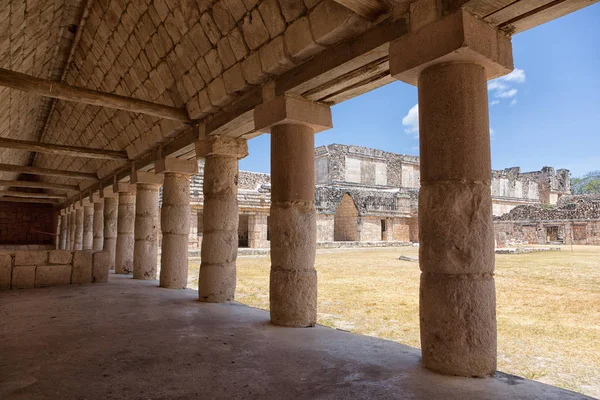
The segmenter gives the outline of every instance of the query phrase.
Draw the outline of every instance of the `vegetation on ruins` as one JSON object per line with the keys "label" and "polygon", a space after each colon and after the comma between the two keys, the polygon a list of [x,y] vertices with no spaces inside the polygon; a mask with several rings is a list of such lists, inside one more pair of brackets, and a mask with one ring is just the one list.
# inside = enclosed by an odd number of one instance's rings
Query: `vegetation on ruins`
{"label": "vegetation on ruins", "polygon": [[571,182],[572,192],[574,194],[600,194],[600,170],[596,170],[587,173],[583,177],[579,178],[572,178]]}

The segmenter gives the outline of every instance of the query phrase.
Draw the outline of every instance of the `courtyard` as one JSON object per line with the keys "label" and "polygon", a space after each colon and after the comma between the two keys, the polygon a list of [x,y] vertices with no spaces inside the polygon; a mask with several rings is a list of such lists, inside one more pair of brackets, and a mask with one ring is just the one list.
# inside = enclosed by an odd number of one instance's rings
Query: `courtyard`
{"label": "courtyard", "polygon": [[[496,275],[498,338],[498,370],[600,398],[600,276],[600,246],[563,246],[560,252],[546,252],[512,255],[496,255]],[[318,250],[315,266],[318,272],[318,323],[345,331],[392,340],[419,348],[419,319],[418,307],[419,263],[397,260],[402,255],[417,257],[419,248],[409,247],[394,248]],[[264,310],[269,308],[269,275],[270,261],[268,256],[239,256],[237,263],[237,280],[236,301]],[[199,259],[190,260],[188,288],[197,288]]]}

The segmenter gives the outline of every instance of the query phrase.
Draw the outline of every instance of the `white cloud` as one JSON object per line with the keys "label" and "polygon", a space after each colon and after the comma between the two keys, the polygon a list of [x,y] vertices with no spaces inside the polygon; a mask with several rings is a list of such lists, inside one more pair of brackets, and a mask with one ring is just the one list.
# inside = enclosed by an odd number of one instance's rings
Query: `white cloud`
{"label": "white cloud", "polygon": [[418,108],[418,104],[416,104],[408,111],[407,115],[403,116],[402,123],[405,127],[405,133],[413,135],[417,137],[419,133],[419,123]]}
{"label": "white cloud", "polygon": [[515,88],[505,91],[500,91],[496,92],[495,97],[498,98],[511,98],[515,96],[516,96],[517,92],[518,92],[517,89],[513,89]]}
{"label": "white cloud", "polygon": [[[510,105],[516,104],[515,96],[517,95],[518,91],[514,86],[515,85],[525,83],[526,79],[525,71],[523,69],[516,68],[511,73],[488,82],[488,91],[492,93],[490,95],[497,99],[512,99]],[[496,105],[500,103],[500,100],[494,100],[490,102],[490,106]]]}

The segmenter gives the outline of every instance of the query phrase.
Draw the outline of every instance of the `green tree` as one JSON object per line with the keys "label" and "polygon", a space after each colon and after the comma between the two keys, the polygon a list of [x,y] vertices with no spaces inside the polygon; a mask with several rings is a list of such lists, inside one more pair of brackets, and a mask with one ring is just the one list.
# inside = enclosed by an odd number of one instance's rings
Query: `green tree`
{"label": "green tree", "polygon": [[571,181],[572,194],[600,194],[600,170],[599,170],[589,172],[580,178],[573,178]]}

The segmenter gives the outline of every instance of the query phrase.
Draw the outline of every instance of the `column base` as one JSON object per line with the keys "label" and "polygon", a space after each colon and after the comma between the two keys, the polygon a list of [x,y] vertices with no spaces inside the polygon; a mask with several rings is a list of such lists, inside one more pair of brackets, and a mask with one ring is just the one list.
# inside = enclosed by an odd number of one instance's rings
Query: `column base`
{"label": "column base", "polygon": [[276,325],[291,327],[311,327],[316,324],[317,304],[317,273],[315,269],[305,270],[296,270],[276,268],[272,268],[270,274],[270,308],[271,322]]}
{"label": "column base", "polygon": [[496,372],[496,316],[495,287],[493,273],[475,274],[456,274],[422,273],[420,280],[420,326],[423,363],[426,368],[443,374],[470,377],[488,377]]}
{"label": "column base", "polygon": [[202,262],[200,269],[199,289],[199,301],[211,303],[220,303],[234,300],[236,284],[236,266],[235,262],[216,264],[210,264]]}

